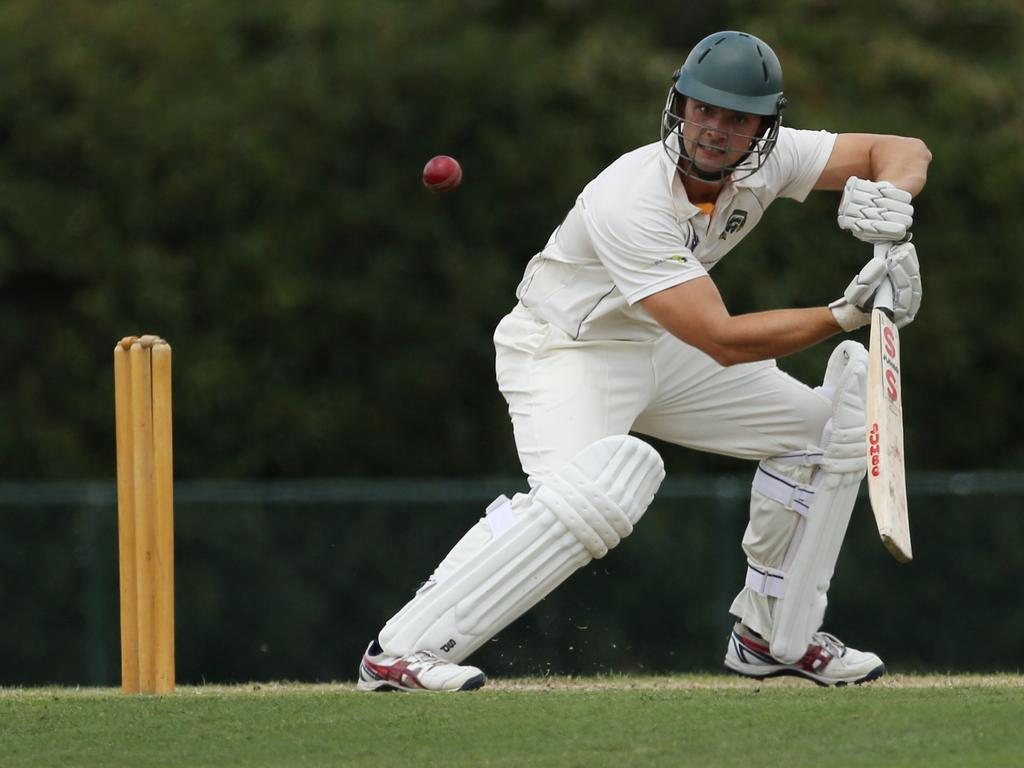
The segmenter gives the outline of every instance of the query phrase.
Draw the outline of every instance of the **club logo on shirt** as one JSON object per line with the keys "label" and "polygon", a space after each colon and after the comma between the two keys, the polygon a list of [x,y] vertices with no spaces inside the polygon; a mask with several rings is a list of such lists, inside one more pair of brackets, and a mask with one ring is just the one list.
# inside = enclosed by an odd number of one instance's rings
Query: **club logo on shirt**
{"label": "club logo on shirt", "polygon": [[720,237],[721,240],[725,240],[727,235],[736,233],[745,225],[748,215],[747,211],[740,209],[736,209],[729,217],[725,226],[724,231]]}

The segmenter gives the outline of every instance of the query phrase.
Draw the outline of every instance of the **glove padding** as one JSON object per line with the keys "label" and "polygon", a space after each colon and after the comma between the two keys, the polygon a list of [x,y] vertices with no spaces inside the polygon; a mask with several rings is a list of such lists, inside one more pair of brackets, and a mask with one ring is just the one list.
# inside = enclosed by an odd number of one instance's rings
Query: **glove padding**
{"label": "glove padding", "polygon": [[850,232],[858,239],[871,243],[899,242],[906,239],[908,231],[913,223],[912,195],[888,182],[863,180],[853,176],[847,180],[839,206],[837,220],[839,227]]}
{"label": "glove padding", "polygon": [[890,247],[887,257],[889,273],[894,288],[893,313],[894,321],[898,328],[902,328],[914,321],[921,304],[923,296],[923,286],[920,274],[920,268],[915,246],[910,241]]}
{"label": "glove padding", "polygon": [[923,292],[919,264],[914,244],[908,242],[892,246],[884,258],[873,257],[850,283],[843,296],[829,305],[836,320],[843,330],[848,332],[869,324],[874,297],[883,280],[887,277],[893,282],[893,320],[900,329],[914,321],[921,303]]}

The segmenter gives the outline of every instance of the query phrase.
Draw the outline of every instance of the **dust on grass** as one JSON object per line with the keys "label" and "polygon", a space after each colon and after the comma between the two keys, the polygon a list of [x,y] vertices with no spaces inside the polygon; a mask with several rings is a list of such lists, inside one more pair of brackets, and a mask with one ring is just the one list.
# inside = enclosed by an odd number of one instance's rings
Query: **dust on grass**
{"label": "dust on grass", "polygon": [[[722,674],[688,674],[684,675],[651,675],[551,676],[520,678],[491,678],[483,690],[497,692],[577,691],[581,692],[645,690],[769,690],[775,688],[818,688],[812,682],[792,677],[757,680]],[[320,695],[350,694],[356,691],[355,683],[304,683],[283,681],[224,685],[179,685],[171,697],[231,696]],[[1024,674],[890,674],[861,688],[912,689],[980,687],[985,688],[1024,688]],[[84,687],[20,687],[0,688],[0,700],[75,697],[109,697],[122,695],[118,688]]]}
{"label": "dust on grass", "polygon": [[[736,676],[707,674],[703,675],[635,676],[567,677],[553,677],[494,679],[488,681],[486,690],[521,691],[566,690],[596,691],[607,690],[704,690],[755,689],[817,687],[812,681],[795,677],[781,677],[764,680],[757,680]],[[915,688],[1000,687],[1024,687],[1024,676],[1017,674],[976,675],[960,674],[938,675],[917,675],[891,674],[870,683],[864,684],[864,688],[908,689]]]}

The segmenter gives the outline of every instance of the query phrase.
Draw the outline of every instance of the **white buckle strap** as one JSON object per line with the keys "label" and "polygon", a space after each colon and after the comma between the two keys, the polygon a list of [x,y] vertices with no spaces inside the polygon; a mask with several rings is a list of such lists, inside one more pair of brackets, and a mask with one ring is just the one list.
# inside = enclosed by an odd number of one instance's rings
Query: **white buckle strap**
{"label": "white buckle strap", "polygon": [[781,598],[785,592],[785,574],[781,571],[764,567],[758,567],[748,564],[745,585],[753,591],[770,597]]}
{"label": "white buckle strap", "polygon": [[785,465],[805,466],[808,465],[821,465],[824,460],[824,451],[820,450],[814,451],[801,451],[784,454],[771,457],[772,460]]}
{"label": "white buckle strap", "polygon": [[814,488],[793,483],[767,471],[759,465],[753,479],[752,488],[768,498],[778,502],[787,509],[806,516],[815,493]]}
{"label": "white buckle strap", "polygon": [[486,510],[486,515],[488,523],[491,528],[494,539],[499,537],[516,521],[512,511],[512,504],[510,499],[506,495],[502,494],[489,504]]}

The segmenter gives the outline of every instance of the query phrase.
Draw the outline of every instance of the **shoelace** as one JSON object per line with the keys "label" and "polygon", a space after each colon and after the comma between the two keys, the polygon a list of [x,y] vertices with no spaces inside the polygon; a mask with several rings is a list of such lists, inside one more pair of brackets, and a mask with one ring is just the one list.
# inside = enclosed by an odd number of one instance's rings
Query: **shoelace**
{"label": "shoelace", "polygon": [[411,663],[423,665],[425,669],[430,669],[437,665],[445,662],[430,651],[419,651],[407,657]]}
{"label": "shoelace", "polygon": [[846,647],[840,640],[830,633],[824,632],[817,632],[812,637],[812,644],[818,644],[827,651],[834,657],[841,657],[845,655]]}

